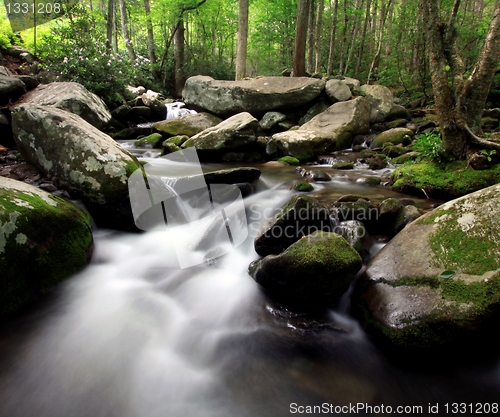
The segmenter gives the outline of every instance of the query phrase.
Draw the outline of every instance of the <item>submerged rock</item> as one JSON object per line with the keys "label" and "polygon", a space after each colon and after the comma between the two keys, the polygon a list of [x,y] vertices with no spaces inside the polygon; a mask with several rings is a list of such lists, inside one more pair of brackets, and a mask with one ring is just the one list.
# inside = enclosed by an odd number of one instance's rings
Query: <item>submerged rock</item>
{"label": "submerged rock", "polygon": [[263,77],[238,81],[225,81],[215,80],[208,76],[194,76],[187,79],[182,95],[186,104],[204,109],[212,113],[222,116],[233,115],[242,112],[248,112],[254,114],[262,114],[268,111],[275,111],[295,107],[310,102],[324,90],[325,81],[303,77]]}
{"label": "submerged rock", "polygon": [[23,104],[15,108],[12,115],[14,137],[19,150],[27,162],[33,165],[43,174],[57,177],[61,188],[83,201],[98,225],[111,228],[126,229],[134,228],[128,190],[128,178],[140,165],[136,158],[122,148],[111,138],[97,129],[75,114],[49,106],[44,107],[31,104]]}
{"label": "submerged rock", "polygon": [[343,237],[337,234],[318,231],[301,239],[290,246],[282,253],[278,255],[270,255],[261,260],[253,262],[249,268],[250,273],[255,280],[278,298],[285,302],[315,309],[326,307],[334,300],[341,296],[349,287],[356,274],[362,266],[362,260],[360,256]]}
{"label": "submerged rock", "polygon": [[0,177],[0,319],[21,309],[38,296],[47,291],[54,285],[83,268],[89,261],[93,246],[93,242],[90,217],[84,209],[23,182]]}
{"label": "submerged rock", "polygon": [[52,106],[76,114],[91,124],[99,129],[106,127],[111,120],[111,115],[104,101],[97,96],[86,89],[83,85],[73,82],[54,82],[49,84],[41,85],[28,93],[23,97],[22,104],[31,104],[39,106]]}
{"label": "submerged rock", "polygon": [[222,122],[221,119],[208,113],[197,113],[195,114],[189,114],[175,118],[157,122],[153,124],[153,129],[161,133],[167,137],[170,136],[176,136],[183,135],[191,137],[207,129],[215,126]]}
{"label": "submerged rock", "polygon": [[356,311],[366,324],[367,330],[384,340],[403,348],[430,348],[462,342],[500,312],[500,253],[498,249],[500,242],[500,222],[497,214],[500,208],[500,185],[496,185],[447,203],[410,224],[385,246],[371,261],[360,279],[356,299]]}

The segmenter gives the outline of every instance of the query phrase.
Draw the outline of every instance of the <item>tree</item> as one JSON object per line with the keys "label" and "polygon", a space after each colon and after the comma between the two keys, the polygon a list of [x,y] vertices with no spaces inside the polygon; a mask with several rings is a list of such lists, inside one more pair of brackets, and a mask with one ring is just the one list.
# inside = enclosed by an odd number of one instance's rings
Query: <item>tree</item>
{"label": "tree", "polygon": [[149,0],[144,0],[144,5],[146,16],[148,39],[147,44],[148,48],[148,52],[151,65],[151,70],[154,78],[156,79],[160,78],[156,68],[156,58],[155,51],[154,38],[152,22],[150,15],[150,4]]}
{"label": "tree", "polygon": [[130,38],[128,26],[127,11],[126,7],[125,0],[119,0],[121,19],[122,34],[127,51],[129,56],[132,61],[136,61],[136,55]]}
{"label": "tree", "polygon": [[293,68],[293,74],[295,77],[306,76],[305,58],[307,34],[309,5],[310,0],[299,0],[297,12],[297,16],[294,51]]}
{"label": "tree", "polygon": [[318,73],[320,72],[321,58],[321,37],[322,21],[322,17],[324,6],[324,0],[318,0],[316,16],[315,45],[315,68],[314,72]]}
{"label": "tree", "polygon": [[249,4],[248,0],[239,0],[239,11],[238,34],[237,52],[236,59],[236,74],[235,79],[240,80],[244,78],[246,71],[247,49],[248,27],[248,18]]}
{"label": "tree", "polygon": [[332,27],[330,39],[329,55],[327,67],[327,76],[331,76],[333,72],[333,63],[335,46],[336,30],[337,23],[338,7],[338,0],[334,0],[334,10],[332,20]]}
{"label": "tree", "polygon": [[461,0],[455,0],[447,25],[443,23],[437,0],[420,0],[420,7],[422,11],[426,28],[426,42],[428,46],[428,51],[432,84],[437,112],[445,151],[455,157],[463,159],[469,157],[479,148],[500,150],[500,143],[478,137],[481,132],[480,120],[500,57],[500,4],[496,4],[489,29],[477,62],[470,76],[464,80],[464,67],[457,41],[456,22]]}

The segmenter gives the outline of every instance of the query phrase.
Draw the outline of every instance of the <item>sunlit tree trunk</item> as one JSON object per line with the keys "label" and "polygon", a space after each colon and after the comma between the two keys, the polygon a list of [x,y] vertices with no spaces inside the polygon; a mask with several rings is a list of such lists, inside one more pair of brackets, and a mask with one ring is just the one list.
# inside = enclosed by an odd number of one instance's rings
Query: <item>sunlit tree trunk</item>
{"label": "sunlit tree trunk", "polygon": [[308,18],[309,0],[299,0],[297,11],[297,16],[295,38],[293,66],[293,76],[298,77],[306,75],[306,68],[305,55],[306,51],[307,29]]}
{"label": "sunlit tree trunk", "polygon": [[148,47],[148,51],[151,67],[152,73],[154,78],[157,79],[160,77],[156,68],[156,60],[155,49],[153,29],[152,23],[150,15],[150,4],[149,0],[144,0],[144,4],[146,15],[146,20],[148,36],[148,40],[147,43]]}
{"label": "sunlit tree trunk", "polygon": [[308,21],[307,49],[307,71],[311,74],[313,73],[314,49],[315,51],[314,45],[315,33],[314,10],[314,0],[309,0]]}
{"label": "sunlit tree trunk", "polygon": [[343,0],[343,27],[341,44],[340,49],[340,57],[339,74],[342,75],[344,70],[344,63],[345,51],[347,40],[347,27],[349,19],[348,20],[347,11],[347,0]]}
{"label": "sunlit tree trunk", "polygon": [[108,0],[108,11],[106,29],[107,27],[106,45],[108,50],[111,50],[113,41],[113,29],[115,18],[115,1],[113,0]]}
{"label": "sunlit tree trunk", "polygon": [[316,16],[315,45],[315,71],[313,72],[320,73],[321,57],[321,36],[322,22],[322,18],[324,7],[324,0],[318,0]]}
{"label": "sunlit tree trunk", "polygon": [[363,51],[365,46],[366,36],[369,20],[370,16],[370,12],[371,0],[367,0],[366,13],[365,18],[362,35],[360,43],[360,47],[358,53],[358,58],[356,66],[355,74],[355,78],[359,78],[362,59],[363,55]]}
{"label": "sunlit tree trunk", "polygon": [[240,80],[244,78],[246,71],[247,49],[248,27],[248,17],[249,5],[248,0],[239,0],[239,13],[238,36],[237,52],[236,61],[236,80]]}
{"label": "sunlit tree trunk", "polygon": [[127,51],[129,56],[132,61],[136,61],[136,55],[130,38],[128,26],[127,11],[126,7],[125,0],[119,0],[121,18],[121,22],[122,34]]}
{"label": "sunlit tree trunk", "polygon": [[175,97],[181,97],[184,86],[185,81],[184,68],[184,51],[185,53],[184,44],[185,40],[184,35],[184,25],[182,19],[177,26],[177,28],[175,31],[173,40],[174,44],[174,80],[173,84],[174,88],[174,92],[173,93]]}

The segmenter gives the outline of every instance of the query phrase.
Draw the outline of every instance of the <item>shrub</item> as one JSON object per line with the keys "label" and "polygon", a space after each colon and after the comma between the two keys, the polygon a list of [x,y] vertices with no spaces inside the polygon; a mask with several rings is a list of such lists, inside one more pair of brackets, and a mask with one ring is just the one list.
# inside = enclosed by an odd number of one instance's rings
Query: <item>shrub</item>
{"label": "shrub", "polygon": [[440,135],[436,133],[432,132],[426,132],[417,136],[416,137],[416,142],[414,146],[413,145],[413,150],[421,153],[421,159],[427,159],[435,161],[439,161],[443,159],[445,154],[444,149]]}

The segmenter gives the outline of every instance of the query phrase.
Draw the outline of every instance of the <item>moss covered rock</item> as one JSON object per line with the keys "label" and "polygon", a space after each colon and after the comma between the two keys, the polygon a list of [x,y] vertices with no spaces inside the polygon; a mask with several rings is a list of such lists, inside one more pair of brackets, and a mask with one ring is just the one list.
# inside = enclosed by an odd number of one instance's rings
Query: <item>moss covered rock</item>
{"label": "moss covered rock", "polygon": [[61,188],[83,201],[98,225],[109,228],[130,229],[135,228],[129,199],[128,178],[140,165],[136,158],[117,144],[114,140],[94,127],[78,116],[55,107],[45,107],[28,104],[24,104],[15,108],[12,114],[12,123],[15,140],[19,150],[27,162],[35,166],[41,173],[57,177]]}
{"label": "moss covered rock", "polygon": [[300,163],[300,161],[296,158],[288,156],[284,156],[286,157],[279,158],[278,161],[287,163],[288,164],[294,166],[298,166]]}
{"label": "moss covered rock", "polygon": [[394,128],[381,133],[375,137],[370,146],[372,149],[382,147],[384,143],[390,142],[391,144],[396,145],[402,144],[406,145],[410,144],[414,135],[413,131],[409,129],[405,128]]}
{"label": "moss covered rock", "polygon": [[139,139],[134,142],[134,146],[150,146],[154,148],[160,147],[161,144],[163,139],[162,135],[157,133],[155,133],[150,135]]}
{"label": "moss covered rock", "polygon": [[184,135],[191,137],[201,132],[206,129],[213,127],[219,124],[222,120],[215,116],[208,113],[198,113],[196,114],[189,114],[179,117],[171,119],[160,121],[153,124],[153,129],[168,137],[169,136],[175,136]]}
{"label": "moss covered rock", "polygon": [[390,184],[392,189],[404,193],[424,196],[423,189],[429,198],[450,199],[465,195],[500,182],[500,164],[491,165],[488,169],[482,170],[477,170],[467,167],[467,161],[456,161],[447,164],[428,162],[423,162],[410,165],[404,165],[396,169],[391,175]]}
{"label": "moss covered rock", "polygon": [[342,295],[349,287],[354,277],[363,264],[360,256],[343,237],[337,234],[318,231],[297,241],[282,253],[278,255],[270,255],[250,265],[249,271],[255,280],[281,300],[293,304],[310,307],[317,309],[328,306],[331,302]]}
{"label": "moss covered rock", "polygon": [[330,230],[331,226],[328,208],[313,198],[305,195],[295,195],[289,201],[285,207],[274,216],[268,220],[263,225],[257,234],[254,244],[255,250],[259,255],[264,256],[271,254],[278,254],[295,242],[303,237],[312,233],[318,230]]}
{"label": "moss covered rock", "polygon": [[38,296],[85,266],[90,258],[93,245],[90,216],[84,209],[23,182],[0,177],[0,320],[21,309]]}
{"label": "moss covered rock", "polygon": [[294,183],[293,188],[295,191],[304,192],[309,192],[314,190],[314,187],[309,183],[302,181],[298,181]]}
{"label": "moss covered rock", "polygon": [[[369,331],[383,339],[405,348],[429,348],[458,342],[469,338],[489,320],[500,313],[500,253],[498,249],[500,242],[500,219],[497,214],[500,209],[500,185],[496,185],[447,203],[411,223],[383,248],[370,262],[360,280],[356,298],[358,313],[366,323]],[[446,271],[453,271],[449,274],[442,274]]]}
{"label": "moss covered rock", "polygon": [[354,167],[354,163],[350,162],[339,162],[332,165],[333,170],[334,169],[347,170],[353,169]]}

